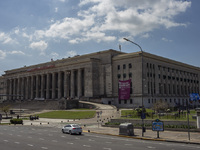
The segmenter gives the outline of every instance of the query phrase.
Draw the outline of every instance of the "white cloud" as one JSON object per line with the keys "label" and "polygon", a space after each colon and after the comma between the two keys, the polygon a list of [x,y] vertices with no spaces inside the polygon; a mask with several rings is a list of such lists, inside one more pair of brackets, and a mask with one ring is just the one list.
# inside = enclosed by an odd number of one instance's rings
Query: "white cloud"
{"label": "white cloud", "polygon": [[149,38],[151,36],[147,33],[140,36],[143,38]]}
{"label": "white cloud", "polygon": [[25,53],[21,51],[12,51],[7,53],[12,54],[16,54],[21,55],[25,55]]}
{"label": "white cloud", "polygon": [[174,17],[179,14],[186,11],[191,6],[191,2],[186,1],[170,0],[153,0],[149,1],[145,0],[106,0],[81,0],[79,4],[80,9],[77,13],[77,17],[73,18],[67,17],[59,21],[53,22],[48,29],[44,30],[38,30],[34,33],[36,38],[41,39],[45,37],[52,38],[60,38],[68,40],[68,42],[74,44],[91,40],[98,42],[105,41],[113,41],[118,38],[114,36],[113,32],[126,33],[127,35],[132,37],[139,36],[146,38],[150,37],[149,36],[148,32],[150,32],[161,27],[169,28],[173,27],[184,26],[188,25],[184,23],[179,23],[174,21]]}
{"label": "white cloud", "polygon": [[75,51],[68,51],[67,54],[66,58],[67,57],[72,57],[77,55],[77,52]]}
{"label": "white cloud", "polygon": [[4,59],[6,56],[6,52],[5,52],[2,50],[0,50],[0,59]]}
{"label": "white cloud", "polygon": [[58,7],[56,7],[55,10],[56,14],[58,11]]}
{"label": "white cloud", "polygon": [[173,41],[168,39],[164,37],[161,39],[166,42],[171,42]]}
{"label": "white cloud", "polygon": [[0,35],[0,42],[2,42],[4,44],[13,44],[13,43],[17,44],[18,43],[9,36],[11,35],[6,34],[3,32],[1,32]]}
{"label": "white cloud", "polygon": [[59,55],[58,53],[54,52],[53,51],[50,55],[52,58],[52,59],[56,60],[54,59],[58,59]]}
{"label": "white cloud", "polygon": [[34,42],[29,45],[30,48],[33,49],[40,50],[40,55],[44,55],[45,53],[46,48],[48,47],[48,43],[47,43],[44,41],[40,41],[38,42]]}

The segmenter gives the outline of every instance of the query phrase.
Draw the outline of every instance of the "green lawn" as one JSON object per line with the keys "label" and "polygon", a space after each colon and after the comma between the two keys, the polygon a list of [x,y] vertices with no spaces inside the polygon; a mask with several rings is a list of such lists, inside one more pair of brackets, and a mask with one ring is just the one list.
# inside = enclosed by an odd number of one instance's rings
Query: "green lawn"
{"label": "green lawn", "polygon": [[39,114],[36,114],[41,118],[46,118],[61,119],[84,119],[93,118],[95,116],[96,112],[94,111],[53,111],[49,112]]}

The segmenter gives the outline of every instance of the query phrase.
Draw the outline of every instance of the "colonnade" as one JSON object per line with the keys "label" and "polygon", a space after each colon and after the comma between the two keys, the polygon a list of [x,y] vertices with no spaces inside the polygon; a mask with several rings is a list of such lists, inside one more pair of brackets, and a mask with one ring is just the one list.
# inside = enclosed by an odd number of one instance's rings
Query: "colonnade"
{"label": "colonnade", "polygon": [[23,100],[44,99],[60,99],[63,97],[69,99],[79,98],[83,96],[84,96],[85,92],[84,75],[85,77],[84,69],[73,69],[75,70],[70,70],[54,72],[50,73],[42,73],[29,75],[21,77],[17,77],[9,79],[7,79],[7,94],[11,96],[8,97],[9,100],[14,100],[19,99]]}

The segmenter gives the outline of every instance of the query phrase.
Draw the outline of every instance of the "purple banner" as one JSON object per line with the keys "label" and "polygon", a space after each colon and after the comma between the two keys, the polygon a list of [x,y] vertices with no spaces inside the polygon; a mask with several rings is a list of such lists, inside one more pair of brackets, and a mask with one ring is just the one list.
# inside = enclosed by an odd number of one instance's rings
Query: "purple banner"
{"label": "purple banner", "polygon": [[119,100],[126,100],[130,98],[130,87],[131,79],[124,81],[120,81],[119,79]]}

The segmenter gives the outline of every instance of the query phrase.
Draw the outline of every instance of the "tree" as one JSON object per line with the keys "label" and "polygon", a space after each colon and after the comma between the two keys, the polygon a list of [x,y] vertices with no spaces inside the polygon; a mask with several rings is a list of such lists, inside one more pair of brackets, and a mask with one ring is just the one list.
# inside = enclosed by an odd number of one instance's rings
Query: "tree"
{"label": "tree", "polygon": [[1,107],[1,109],[6,115],[6,117],[8,117],[8,113],[10,109],[10,105],[5,105]]}
{"label": "tree", "polygon": [[153,109],[157,112],[159,113],[161,111],[165,112],[169,107],[169,104],[166,102],[161,100],[157,102],[153,105]]}

